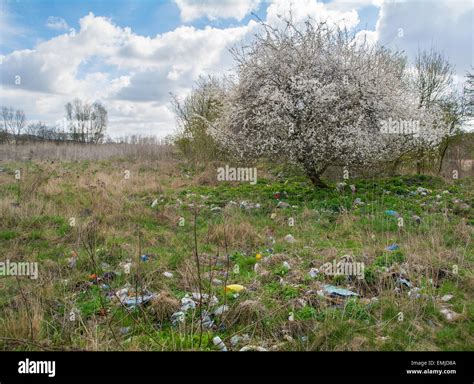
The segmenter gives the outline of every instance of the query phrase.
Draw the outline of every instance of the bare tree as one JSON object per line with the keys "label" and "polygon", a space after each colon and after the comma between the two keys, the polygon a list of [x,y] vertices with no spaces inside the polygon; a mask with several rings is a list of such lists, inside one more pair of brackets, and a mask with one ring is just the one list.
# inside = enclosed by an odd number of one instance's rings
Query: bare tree
{"label": "bare tree", "polygon": [[10,107],[3,106],[1,109],[2,115],[2,131],[1,135],[2,137],[2,141],[5,142],[9,143],[11,134],[13,132],[14,122],[14,115],[15,117],[14,108]]}
{"label": "bare tree", "polygon": [[15,113],[13,124],[13,134],[15,139],[15,143],[18,144],[20,140],[21,135],[26,125],[26,116],[23,110],[17,110]]}
{"label": "bare tree", "polygon": [[[441,150],[441,156],[443,159],[450,141],[445,136],[449,136],[451,131],[454,132],[454,127],[457,123],[457,117],[453,115],[458,108],[457,103],[453,101],[449,101],[452,97],[452,90],[454,69],[446,58],[432,47],[427,50],[420,49],[417,54],[415,60],[414,84],[418,98],[418,108],[428,110],[438,110],[444,117],[433,124],[446,124],[447,127],[446,134],[442,141],[445,148]],[[427,149],[433,149],[433,146],[427,146],[422,143],[422,145],[417,146],[414,153],[416,163],[417,173],[422,173],[424,169],[424,162],[430,151]]]}
{"label": "bare tree", "polygon": [[199,78],[190,94],[181,102],[176,96],[172,95],[172,101],[177,118],[178,134],[176,139],[176,143],[186,157],[196,160],[209,160],[215,158],[218,150],[215,141],[208,130],[208,123],[213,123],[220,115],[223,104],[222,100],[225,88],[224,82],[213,76]]}
{"label": "bare tree", "polygon": [[424,107],[429,108],[443,98],[450,89],[452,85],[454,70],[446,58],[432,47],[428,50],[419,50],[415,59],[415,82],[419,97],[419,107]]}
{"label": "bare tree", "polygon": [[106,108],[99,102],[96,102],[92,105],[79,99],[75,99],[72,103],[70,102],[65,105],[66,113],[66,119],[68,120],[71,139],[83,143],[99,143],[104,137],[108,121]]}
{"label": "bare tree", "polygon": [[92,127],[90,132],[89,141],[96,144],[101,142],[104,138],[108,122],[108,115],[107,111],[103,105],[99,102],[95,102],[92,106],[91,121],[91,125]]}

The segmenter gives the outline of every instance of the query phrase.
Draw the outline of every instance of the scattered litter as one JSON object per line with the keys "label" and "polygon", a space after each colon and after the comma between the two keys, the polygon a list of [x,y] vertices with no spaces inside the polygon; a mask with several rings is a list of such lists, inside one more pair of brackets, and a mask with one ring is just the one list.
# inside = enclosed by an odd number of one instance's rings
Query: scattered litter
{"label": "scattered litter", "polygon": [[291,268],[290,264],[286,261],[285,260],[282,264],[283,268],[287,270],[290,270]]}
{"label": "scattered litter", "polygon": [[312,278],[316,278],[318,276],[319,272],[320,271],[316,268],[311,268],[309,272],[309,276]]}
{"label": "scattered litter", "polygon": [[140,258],[143,262],[147,262],[150,258],[150,255],[144,254],[145,255],[141,255]]}
{"label": "scattered litter", "polygon": [[238,293],[244,291],[246,289],[243,285],[237,284],[230,284],[232,285],[227,285],[225,289],[227,291]]}
{"label": "scattered litter", "polygon": [[263,257],[262,254],[258,253],[256,255],[256,259],[257,261],[261,259]]}
{"label": "scattered litter", "polygon": [[77,264],[77,252],[76,254],[73,250],[71,253],[72,256],[68,259],[68,266],[71,268],[75,268]]}
{"label": "scattered litter", "polygon": [[387,215],[396,217],[400,217],[400,215],[397,211],[391,210],[386,210],[384,213]]}
{"label": "scattered litter", "polygon": [[226,204],[226,208],[229,208],[238,206],[238,203],[234,201],[230,200],[232,201],[230,201]]}
{"label": "scattered litter", "polygon": [[277,203],[277,208],[281,208],[282,209],[291,207],[289,206],[291,205],[287,203],[282,201],[279,201],[278,205]]}
{"label": "scattered litter", "polygon": [[337,191],[341,192],[341,191],[345,190],[344,189],[347,185],[347,183],[343,182],[339,182],[341,183],[337,183],[336,187]]}
{"label": "scattered litter", "polygon": [[431,193],[432,191],[428,189],[422,187],[418,187],[417,189],[417,193],[421,195],[422,196],[426,196],[426,195]]}
{"label": "scattered litter", "polygon": [[103,270],[107,270],[111,268],[109,264],[105,262],[103,262],[101,263],[101,267]]}
{"label": "scattered litter", "polygon": [[130,327],[121,327],[119,330],[120,334],[124,335],[129,333],[130,329]]}
{"label": "scattered litter", "polygon": [[127,260],[127,262],[121,262],[119,265],[119,267],[123,268],[125,274],[129,274],[132,266],[132,264],[130,260]]}
{"label": "scattered litter", "polygon": [[181,306],[180,310],[183,312],[187,312],[190,309],[195,309],[196,305],[195,301],[190,298],[185,296],[181,300]]}
{"label": "scattered litter", "polygon": [[[273,236],[268,236],[267,239],[267,243],[266,241],[267,246],[272,246],[276,242]],[[269,250],[271,250],[270,254],[272,251],[273,253],[273,249],[269,248]]]}
{"label": "scattered litter", "polygon": [[162,273],[164,274],[163,275],[168,278],[172,278],[174,276],[173,273],[166,271]]}
{"label": "scattered litter", "polygon": [[151,207],[153,208],[158,205],[158,199],[156,199],[152,202]]}
{"label": "scattered litter", "polygon": [[276,213],[272,213],[270,217],[270,219],[274,220],[277,216],[277,214]]}
{"label": "scattered litter", "polygon": [[242,201],[240,204],[240,208],[246,209],[247,210],[254,209],[258,209],[262,206],[258,203],[254,203],[256,204],[246,201]]}
{"label": "scattered litter", "polygon": [[299,303],[302,308],[306,307],[307,303],[306,300],[302,299],[303,298],[298,298],[297,301]]}
{"label": "scattered litter", "polygon": [[356,188],[355,185],[351,185],[349,186],[353,194],[354,193],[356,192]]}
{"label": "scattered litter", "polygon": [[185,313],[181,311],[179,311],[174,313],[173,313],[171,317],[171,322],[173,326],[177,326],[180,323],[184,323],[185,321]]}
{"label": "scattered litter", "polygon": [[461,316],[461,314],[455,312],[450,309],[446,308],[443,308],[439,311],[445,316],[446,320],[447,320],[451,322],[459,320]]}
{"label": "scattered litter", "polygon": [[294,322],[295,318],[294,317],[294,313],[292,312],[289,313],[288,321],[293,322]]}
{"label": "scattered litter", "polygon": [[220,207],[213,207],[212,209],[211,207],[211,212],[221,212],[222,210],[222,208]]}
{"label": "scattered litter", "polygon": [[250,341],[250,338],[248,334],[244,334],[242,335],[235,335],[231,337],[230,342],[233,347],[237,346],[240,343],[246,343]]}
{"label": "scattered litter", "polygon": [[222,285],[223,283],[223,281],[219,279],[215,278],[213,278],[212,281],[213,284],[218,285]]}
{"label": "scattered litter", "polygon": [[420,288],[416,287],[413,288],[409,290],[411,291],[408,292],[408,296],[416,299],[421,297],[421,294],[417,292],[421,291],[420,290]]}
{"label": "scattered litter", "polygon": [[421,224],[421,217],[416,215],[413,215],[412,217],[415,222],[419,225]]}
{"label": "scattered litter", "polygon": [[144,304],[148,302],[156,296],[155,294],[147,291],[142,292],[141,294],[137,293],[133,288],[125,287],[116,292],[115,295],[120,300],[121,304],[131,309],[132,309],[139,305]]}
{"label": "scattered litter", "polygon": [[249,345],[244,347],[239,350],[241,352],[252,351],[265,352],[268,350],[264,348],[259,346],[255,346]]}
{"label": "scattered litter", "polygon": [[441,299],[443,302],[447,302],[451,300],[454,296],[455,295],[448,294],[443,296],[442,295]]}
{"label": "scattered litter", "polygon": [[344,297],[355,296],[360,296],[356,293],[351,291],[344,288],[340,288],[332,285],[327,285],[326,283],[323,288],[325,293],[330,295],[333,296],[340,296]]}
{"label": "scattered litter", "polygon": [[[214,305],[218,303],[218,300],[216,296],[209,296],[208,294],[204,293],[201,295],[200,293],[196,292],[197,293],[192,293],[192,299],[196,302],[201,302],[207,303],[211,305]],[[202,301],[201,299],[202,297]]]}
{"label": "scattered litter", "polygon": [[212,329],[214,325],[214,321],[212,320],[211,316],[207,311],[203,311],[201,314],[201,320],[202,328],[207,329]]}
{"label": "scattered litter", "polygon": [[389,251],[394,251],[400,249],[399,245],[397,244],[392,244],[388,246],[384,249],[386,250]]}
{"label": "scattered litter", "polygon": [[230,308],[226,305],[221,305],[223,306],[220,306],[214,310],[214,315],[219,316],[223,314],[223,313],[228,311],[229,309]]}
{"label": "scattered litter", "polygon": [[220,351],[225,352],[227,351],[227,348],[222,340],[219,336],[215,336],[213,339],[213,344],[217,347],[218,347]]}
{"label": "scattered litter", "polygon": [[296,239],[290,234],[289,234],[285,236],[284,239],[286,242],[291,243],[295,243],[296,241]]}
{"label": "scattered litter", "polygon": [[398,277],[396,281],[398,286],[404,286],[411,289],[414,288],[412,283],[408,280],[404,278],[400,277]]}
{"label": "scattered litter", "polygon": [[362,206],[366,204],[359,198],[356,198],[354,201],[353,205],[357,207],[358,206]]}

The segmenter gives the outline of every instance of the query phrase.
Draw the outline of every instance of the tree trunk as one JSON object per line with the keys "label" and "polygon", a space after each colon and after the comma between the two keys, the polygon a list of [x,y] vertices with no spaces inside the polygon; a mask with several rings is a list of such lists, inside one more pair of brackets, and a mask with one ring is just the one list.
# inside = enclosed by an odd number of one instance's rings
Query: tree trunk
{"label": "tree trunk", "polygon": [[440,175],[440,173],[441,173],[444,160],[447,150],[449,146],[449,142],[447,142],[444,146],[441,152],[439,161],[439,165],[437,174]]}
{"label": "tree trunk", "polygon": [[322,180],[321,179],[321,174],[325,171],[319,172],[318,172],[312,167],[305,167],[305,172],[315,187],[320,188],[329,188],[329,186]]}

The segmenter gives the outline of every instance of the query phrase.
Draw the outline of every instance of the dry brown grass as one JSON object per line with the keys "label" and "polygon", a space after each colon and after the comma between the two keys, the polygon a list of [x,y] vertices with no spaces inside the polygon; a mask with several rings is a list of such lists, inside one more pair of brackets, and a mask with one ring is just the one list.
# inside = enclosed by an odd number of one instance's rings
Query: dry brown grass
{"label": "dry brown grass", "polygon": [[231,221],[224,224],[217,224],[210,226],[208,237],[209,242],[220,246],[221,247],[225,247],[226,243],[232,247],[246,249],[254,249],[259,246],[263,246],[264,240],[259,234],[255,227],[250,223],[245,221],[231,222]]}
{"label": "dry brown grass", "polygon": [[179,301],[168,291],[163,290],[151,301],[150,305],[151,309],[151,313],[161,322],[168,320],[174,312],[178,311],[180,307]]}

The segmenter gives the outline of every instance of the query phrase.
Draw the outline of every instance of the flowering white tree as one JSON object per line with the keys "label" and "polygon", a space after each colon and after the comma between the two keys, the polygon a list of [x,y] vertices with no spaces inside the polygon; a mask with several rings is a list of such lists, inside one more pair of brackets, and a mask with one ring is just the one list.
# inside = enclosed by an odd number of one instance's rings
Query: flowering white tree
{"label": "flowering white tree", "polygon": [[[249,45],[232,50],[238,63],[236,80],[225,100],[224,113],[214,126],[213,132],[217,140],[243,158],[265,156],[284,159],[298,164],[316,186],[324,186],[321,176],[329,165],[363,165],[395,158],[412,143],[417,135],[430,133],[424,127],[432,127],[431,121],[437,117],[418,105],[416,96],[406,75],[406,61],[403,56],[378,46],[371,46],[364,41],[357,40],[353,34],[334,26],[309,20],[298,25],[289,20],[276,28],[262,23],[262,30]],[[395,135],[389,131],[381,131],[382,121],[419,121],[419,130],[415,132],[404,132]]]}

